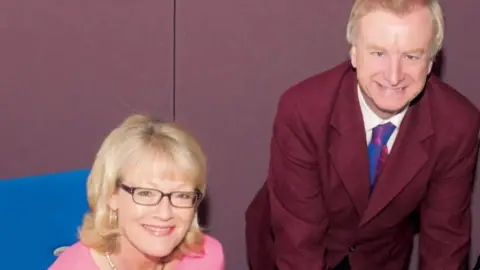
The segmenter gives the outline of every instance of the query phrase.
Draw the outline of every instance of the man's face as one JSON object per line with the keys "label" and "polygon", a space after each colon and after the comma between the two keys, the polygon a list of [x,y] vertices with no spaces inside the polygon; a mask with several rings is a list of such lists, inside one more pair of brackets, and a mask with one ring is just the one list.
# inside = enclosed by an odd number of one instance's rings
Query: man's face
{"label": "man's face", "polygon": [[357,69],[357,78],[361,89],[367,103],[376,114],[383,118],[388,118],[407,106],[423,89],[432,65],[431,50],[431,43],[433,39],[434,29],[431,12],[426,8],[417,8],[407,15],[399,16],[387,11],[379,10],[369,13],[359,20],[357,27],[355,40],[351,50],[351,57],[352,65]]}

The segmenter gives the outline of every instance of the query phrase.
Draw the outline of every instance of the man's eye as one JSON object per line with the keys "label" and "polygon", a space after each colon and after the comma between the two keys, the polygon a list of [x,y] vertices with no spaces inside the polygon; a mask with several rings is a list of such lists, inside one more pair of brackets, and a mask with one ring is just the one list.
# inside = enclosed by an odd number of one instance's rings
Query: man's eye
{"label": "man's eye", "polygon": [[406,55],[406,58],[409,60],[418,60],[420,57],[416,55]]}
{"label": "man's eye", "polygon": [[384,55],[384,53],[382,52],[377,51],[370,53],[375,56],[379,56],[379,57]]}

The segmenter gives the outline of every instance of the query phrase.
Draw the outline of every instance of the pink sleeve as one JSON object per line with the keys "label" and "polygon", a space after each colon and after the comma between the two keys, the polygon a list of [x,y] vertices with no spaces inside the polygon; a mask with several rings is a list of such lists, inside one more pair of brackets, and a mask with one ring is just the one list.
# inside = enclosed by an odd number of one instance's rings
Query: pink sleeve
{"label": "pink sleeve", "polygon": [[88,248],[84,246],[80,243],[77,243],[64,250],[55,261],[47,270],[94,270],[98,269],[93,261]]}
{"label": "pink sleeve", "polygon": [[205,236],[205,249],[206,253],[204,258],[205,262],[205,269],[220,270],[224,270],[225,266],[225,260],[224,255],[223,248],[220,242],[217,240],[209,236]]}
{"label": "pink sleeve", "polygon": [[204,245],[205,251],[205,255],[201,257],[191,256],[193,257],[185,257],[180,263],[175,270],[225,270],[225,260],[224,255],[223,248],[220,242],[212,237],[205,235],[205,241]]}

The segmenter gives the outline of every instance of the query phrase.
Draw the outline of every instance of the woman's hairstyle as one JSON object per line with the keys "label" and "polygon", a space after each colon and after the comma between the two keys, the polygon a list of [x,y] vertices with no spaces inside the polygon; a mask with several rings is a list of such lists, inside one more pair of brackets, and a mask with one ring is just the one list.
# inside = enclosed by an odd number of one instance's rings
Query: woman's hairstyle
{"label": "woman's hairstyle", "polygon": [[[90,212],[85,215],[82,226],[79,232],[80,241],[87,246],[99,252],[114,252],[118,247],[117,213],[110,208],[108,203],[111,197],[118,189],[119,185],[124,177],[126,166],[134,159],[153,154],[157,161],[164,163],[160,165],[166,175],[178,176],[182,180],[193,184],[204,195],[206,186],[206,165],[205,156],[198,142],[186,131],[177,125],[172,123],[161,122],[150,117],[141,115],[132,115],[111,132],[104,141],[97,155],[88,179],[87,188],[87,193]],[[184,239],[174,252],[173,256],[180,258],[187,253],[203,253],[203,235],[200,228],[196,211],[195,212],[194,220]]]}

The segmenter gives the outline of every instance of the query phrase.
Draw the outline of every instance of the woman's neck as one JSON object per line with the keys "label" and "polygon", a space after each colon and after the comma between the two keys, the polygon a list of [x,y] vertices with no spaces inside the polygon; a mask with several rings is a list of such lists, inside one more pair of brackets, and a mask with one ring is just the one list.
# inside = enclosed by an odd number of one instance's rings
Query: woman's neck
{"label": "woman's neck", "polygon": [[121,260],[121,257],[118,256],[117,259],[118,265],[116,265],[117,269],[118,270],[130,269],[135,270],[174,270],[176,265],[177,265],[177,261],[171,261],[167,263],[161,263],[153,261],[136,262],[132,260]]}
{"label": "woman's neck", "polygon": [[130,242],[126,239],[121,239],[120,248],[110,255],[113,263],[117,268],[119,270],[164,270],[164,264],[160,258],[157,258],[146,255],[138,250],[138,249],[132,246]]}
{"label": "woman's neck", "polygon": [[120,253],[112,254],[111,253],[110,258],[112,262],[118,270],[155,270],[164,270],[164,264],[152,260],[132,257],[129,253],[129,255]]}

